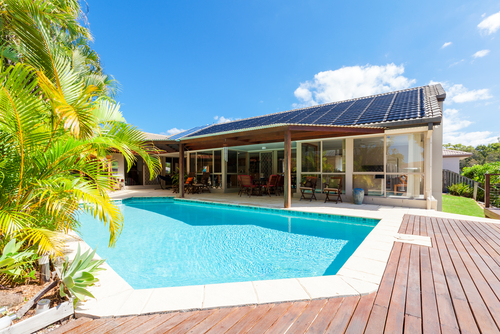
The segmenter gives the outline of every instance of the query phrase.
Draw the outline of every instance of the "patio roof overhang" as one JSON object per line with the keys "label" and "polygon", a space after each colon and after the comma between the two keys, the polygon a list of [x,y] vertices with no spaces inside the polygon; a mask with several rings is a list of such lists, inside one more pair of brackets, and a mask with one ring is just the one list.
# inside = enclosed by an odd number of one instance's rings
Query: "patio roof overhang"
{"label": "patio roof overhang", "polygon": [[240,130],[195,137],[181,138],[180,143],[184,146],[186,150],[197,150],[257,144],[280,142],[284,142],[284,133],[290,133],[291,137],[291,141],[317,139],[360,135],[384,133],[385,128],[381,127],[344,126],[312,125],[278,124],[269,126],[245,129]]}

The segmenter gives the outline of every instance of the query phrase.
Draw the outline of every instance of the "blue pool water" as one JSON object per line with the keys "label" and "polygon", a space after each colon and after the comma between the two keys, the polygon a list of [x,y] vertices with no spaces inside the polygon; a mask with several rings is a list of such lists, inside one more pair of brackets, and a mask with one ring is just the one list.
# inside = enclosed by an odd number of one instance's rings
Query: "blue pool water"
{"label": "blue pool water", "polygon": [[80,217],[81,227],[79,233],[92,248],[98,246],[98,254],[107,260],[111,267],[135,289],[275,279],[334,275],[374,227],[379,220],[323,215],[294,213],[286,214],[277,210],[254,209],[188,202],[169,199],[147,201],[130,199],[119,204],[124,217],[124,227],[115,248],[108,248],[109,233],[103,224],[86,215]]}

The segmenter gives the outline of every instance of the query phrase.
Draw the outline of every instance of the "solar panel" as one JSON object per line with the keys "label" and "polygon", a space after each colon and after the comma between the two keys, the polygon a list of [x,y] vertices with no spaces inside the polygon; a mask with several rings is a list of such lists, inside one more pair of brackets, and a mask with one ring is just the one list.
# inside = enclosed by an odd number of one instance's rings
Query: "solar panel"
{"label": "solar panel", "polygon": [[366,108],[374,99],[372,98],[365,98],[367,99],[362,99],[357,101],[343,114],[335,121],[335,125],[352,125],[361,114]]}
{"label": "solar panel", "polygon": [[387,116],[386,120],[388,121],[401,120],[418,117],[419,113],[418,106],[418,90],[412,90],[410,91],[404,92],[397,95],[391,108]]}
{"label": "solar panel", "polygon": [[205,125],[201,126],[195,127],[169,137],[169,139],[175,140],[189,135],[199,130],[209,126],[210,125]]}
{"label": "solar panel", "polygon": [[354,124],[363,124],[383,121],[389,107],[394,97],[394,94],[388,94],[376,97],[370,106],[360,117]]}
{"label": "solar panel", "polygon": [[348,108],[355,102],[353,101],[349,101],[345,102],[342,102],[338,103],[336,107],[323,116],[316,120],[314,124],[323,125],[330,125]]}
{"label": "solar panel", "polygon": [[301,115],[304,116],[299,120],[298,120],[294,123],[305,124],[314,124],[315,121],[324,115],[329,112],[337,106],[337,104],[333,104],[335,105],[329,105],[321,106],[315,109],[315,111],[306,113],[306,114]]}
{"label": "solar panel", "polygon": [[400,91],[374,97],[370,97],[354,100],[325,105],[322,105],[279,113],[235,121],[228,123],[197,127],[186,131],[170,138],[175,139],[193,135],[196,136],[222,132],[239,130],[254,127],[265,126],[282,123],[291,124],[344,125],[355,125],[420,118],[426,116],[424,90],[423,88],[418,88],[405,91]]}

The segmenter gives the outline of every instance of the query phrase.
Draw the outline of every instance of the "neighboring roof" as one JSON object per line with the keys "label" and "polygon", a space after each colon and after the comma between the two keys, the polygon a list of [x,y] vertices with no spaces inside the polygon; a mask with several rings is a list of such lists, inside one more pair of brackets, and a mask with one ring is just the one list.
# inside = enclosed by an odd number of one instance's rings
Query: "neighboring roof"
{"label": "neighboring roof", "polygon": [[441,122],[442,113],[437,100],[442,100],[447,96],[440,84],[436,84],[359,98],[325,104],[233,121],[226,123],[209,125],[197,130],[191,129],[189,134],[185,134],[181,137],[170,139],[190,138],[241,130],[245,129],[266,127],[279,124],[329,126],[382,126],[386,127],[399,126],[403,123],[413,123],[426,124],[430,122]]}
{"label": "neighboring roof", "polygon": [[170,137],[166,135],[156,134],[152,133],[142,132],[144,133],[147,140],[157,141],[158,140],[170,140]]}
{"label": "neighboring roof", "polygon": [[180,139],[189,135],[193,133],[203,129],[211,125],[202,125],[204,126],[200,126],[192,128],[176,134],[169,137],[170,139],[175,140]]}
{"label": "neighboring roof", "polygon": [[444,149],[443,147],[443,157],[469,157],[473,155],[472,153],[468,152],[460,151],[456,150]]}

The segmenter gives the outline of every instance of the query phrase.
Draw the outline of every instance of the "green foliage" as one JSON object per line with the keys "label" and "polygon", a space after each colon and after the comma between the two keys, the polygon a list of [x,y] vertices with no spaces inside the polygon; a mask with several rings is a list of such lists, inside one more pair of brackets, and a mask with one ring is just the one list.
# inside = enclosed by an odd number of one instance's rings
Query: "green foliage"
{"label": "green foliage", "polygon": [[78,245],[77,253],[74,259],[70,264],[68,260],[64,263],[61,272],[60,296],[62,297],[67,296],[67,291],[71,296],[76,298],[75,302],[79,300],[83,301],[86,296],[93,298],[96,298],[86,289],[99,281],[95,276],[96,273],[105,269],[100,267],[106,260],[93,260],[96,250],[92,252],[89,250],[82,254],[81,253],[80,245]]}
{"label": "green foliage", "polygon": [[0,258],[0,277],[4,276],[8,280],[12,280],[16,282],[23,282],[25,279],[30,278],[35,279],[35,270],[33,270],[33,266],[38,257],[35,249],[31,248],[22,250],[23,244],[22,240],[18,242],[14,239],[12,239],[4,246]]}
{"label": "green foliage", "polygon": [[110,234],[109,246],[114,245],[122,229],[122,216],[119,209],[110,199],[108,193],[113,187],[114,179],[108,174],[108,157],[111,153],[120,152],[125,157],[128,166],[132,166],[138,155],[142,157],[150,170],[151,180],[155,177],[160,165],[157,157],[147,154],[155,149],[144,143],[144,133],[126,123],[119,109],[119,104],[112,99],[118,87],[113,78],[103,73],[98,55],[90,48],[91,36],[87,28],[80,25],[82,15],[78,0],[3,0],[0,5],[0,28],[5,57],[0,62],[0,238],[24,240],[30,245],[37,245],[39,253],[49,252],[53,255],[59,255],[68,231],[76,229],[79,225],[78,214],[88,212],[108,226]]}
{"label": "green foliage", "polygon": [[470,167],[476,165],[480,165],[493,162],[500,162],[500,137],[499,142],[486,145],[480,145],[476,147],[461,145],[463,144],[444,144],[443,146],[444,148],[472,153],[471,157],[461,160],[460,161],[460,168],[461,170],[466,167]]}
{"label": "green foliage", "polygon": [[472,197],[473,193],[473,189],[469,186],[463,183],[458,183],[448,187],[449,193],[452,195],[464,197]]}
{"label": "green foliage", "polygon": [[[499,162],[487,163],[483,165],[476,165],[469,167],[465,167],[462,172],[462,175],[466,177],[474,180],[484,184],[485,180],[485,174],[500,174],[500,160]],[[491,183],[500,183],[500,176],[493,176],[489,179]]]}

